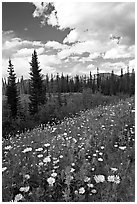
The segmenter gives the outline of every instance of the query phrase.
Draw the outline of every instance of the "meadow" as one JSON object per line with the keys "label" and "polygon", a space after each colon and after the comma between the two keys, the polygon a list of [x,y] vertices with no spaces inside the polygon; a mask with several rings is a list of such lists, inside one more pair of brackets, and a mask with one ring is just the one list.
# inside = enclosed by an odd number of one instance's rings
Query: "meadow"
{"label": "meadow", "polygon": [[67,117],[59,124],[50,125],[50,124],[43,125],[21,134],[16,134],[16,137],[12,137],[9,139],[3,139],[2,180],[3,185],[2,188],[3,191],[2,196],[3,202],[13,202],[17,201],[26,202],[135,202],[135,110],[134,97],[131,97],[124,100],[119,100],[116,104],[100,105],[92,109],[87,109],[72,117]]}

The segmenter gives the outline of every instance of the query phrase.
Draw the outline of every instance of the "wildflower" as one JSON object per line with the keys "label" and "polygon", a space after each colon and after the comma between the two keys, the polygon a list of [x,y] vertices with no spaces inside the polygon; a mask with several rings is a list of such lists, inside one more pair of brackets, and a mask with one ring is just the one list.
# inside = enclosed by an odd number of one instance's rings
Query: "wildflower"
{"label": "wildflower", "polygon": [[118,184],[120,183],[120,177],[116,175],[114,181],[117,185]]}
{"label": "wildflower", "polygon": [[63,155],[60,155],[59,158],[63,158]]}
{"label": "wildflower", "polygon": [[23,177],[26,179],[30,179],[30,175],[28,174],[27,174]]}
{"label": "wildflower", "polygon": [[112,168],[110,169],[114,172],[118,170],[117,168]]}
{"label": "wildflower", "polygon": [[85,192],[84,186],[83,188],[82,186],[79,190],[79,194],[84,194]]}
{"label": "wildflower", "polygon": [[116,145],[115,143],[114,147],[118,147],[117,143]]}
{"label": "wildflower", "polygon": [[95,186],[92,184],[88,184],[87,183],[88,187],[93,188]]}
{"label": "wildflower", "polygon": [[103,153],[101,152],[99,152],[99,155],[103,155]]}
{"label": "wildflower", "polygon": [[89,177],[85,177],[84,182],[86,182],[90,181],[90,178]]}
{"label": "wildflower", "polygon": [[64,136],[67,136],[67,133],[65,131]]}
{"label": "wildflower", "polygon": [[98,156],[95,154],[93,154],[93,156]]}
{"label": "wildflower", "polygon": [[41,162],[40,161],[39,166],[42,166],[43,164],[43,162]]}
{"label": "wildflower", "polygon": [[90,170],[94,171],[96,169],[94,167]]}
{"label": "wildflower", "polygon": [[39,158],[43,157],[43,155],[41,154],[36,156]]}
{"label": "wildflower", "polygon": [[30,188],[29,186],[27,187],[21,187],[19,190],[22,192],[28,192]]}
{"label": "wildflower", "polygon": [[14,203],[15,202],[17,202],[23,199],[24,198],[22,194],[17,194],[15,197]]}
{"label": "wildflower", "polygon": [[44,161],[42,162],[46,162],[47,163],[51,161],[50,157],[48,156],[42,160]]}
{"label": "wildflower", "polygon": [[118,148],[122,150],[126,149],[126,146],[122,146],[120,147]]}
{"label": "wildflower", "polygon": [[74,172],[75,170],[76,169],[72,168],[71,167],[70,172]]}
{"label": "wildflower", "polygon": [[7,147],[6,145],[5,150],[8,150],[12,149],[12,146],[10,145],[8,146]]}
{"label": "wildflower", "polygon": [[103,161],[103,159],[102,158],[98,158],[98,161]]}
{"label": "wildflower", "polygon": [[108,176],[108,180],[109,182],[113,182],[117,184],[121,183],[120,182],[120,177],[116,175],[117,176],[114,175],[110,175],[112,176]]}
{"label": "wildflower", "polygon": [[95,193],[97,192],[96,189],[91,189],[93,190],[90,192]]}
{"label": "wildflower", "polygon": [[3,173],[7,168],[8,167],[3,167],[2,170]]}
{"label": "wildflower", "polygon": [[49,177],[47,180],[47,181],[51,187],[52,185],[53,187],[54,182],[55,184],[55,179],[53,177]]}
{"label": "wildflower", "polygon": [[104,149],[104,146],[101,146],[101,149]]}
{"label": "wildflower", "polygon": [[52,177],[56,177],[57,175],[57,173],[55,172],[51,174]]}
{"label": "wildflower", "polygon": [[42,151],[43,149],[44,148],[39,148],[34,151]]}
{"label": "wildflower", "polygon": [[104,175],[96,175],[95,174],[94,179],[96,182],[97,183],[104,182],[105,180],[105,179]]}
{"label": "wildflower", "polygon": [[51,145],[48,143],[43,145],[46,147],[49,147]]}
{"label": "wildflower", "polygon": [[52,162],[55,164],[57,164],[59,162],[59,158],[58,160]]}
{"label": "wildflower", "polygon": [[76,189],[74,192],[77,196],[78,192]]}
{"label": "wildflower", "polygon": [[32,149],[31,147],[30,147],[28,147],[21,152],[25,153],[33,150]]}

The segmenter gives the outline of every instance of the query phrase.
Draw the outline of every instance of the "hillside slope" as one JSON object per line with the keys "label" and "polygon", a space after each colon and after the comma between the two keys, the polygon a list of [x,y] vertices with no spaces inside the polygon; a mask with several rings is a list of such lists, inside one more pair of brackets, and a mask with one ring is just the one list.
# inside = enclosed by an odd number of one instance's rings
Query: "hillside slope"
{"label": "hillside slope", "polygon": [[3,141],[3,197],[3,201],[17,201],[21,200],[25,202],[30,201],[28,202],[48,201],[52,202],[71,201],[75,202],[80,201],[84,201],[91,202],[95,201],[102,202],[121,202],[134,201],[134,188],[135,172],[134,149],[135,131],[134,98],[129,98],[114,105],[104,106],[100,106],[93,110],[82,111],[80,116],[66,119],[60,124],[52,126],[40,127],[24,134],[19,135],[9,141],[7,140]]}

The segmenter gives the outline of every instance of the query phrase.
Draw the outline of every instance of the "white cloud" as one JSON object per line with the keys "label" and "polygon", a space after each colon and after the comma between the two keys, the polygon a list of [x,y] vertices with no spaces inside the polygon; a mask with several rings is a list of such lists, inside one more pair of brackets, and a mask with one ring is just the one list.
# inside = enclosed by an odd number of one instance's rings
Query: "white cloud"
{"label": "white cloud", "polygon": [[[37,16],[41,16],[47,18],[48,16],[48,21],[46,22],[53,26],[58,25],[60,29],[64,29],[68,28],[73,29],[68,35],[64,41],[65,42],[83,41],[97,39],[100,41],[109,41],[108,37],[110,33],[124,37],[124,44],[134,44],[135,28],[135,2],[100,2],[102,3],[94,2],[62,2],[64,1],[59,2],[55,1],[54,5],[56,12],[49,14],[44,14],[48,11],[46,3],[44,11],[38,3],[38,7],[35,3],[36,8],[35,13],[37,10]],[[56,15],[53,21],[53,15]]]}
{"label": "white cloud", "polygon": [[134,69],[135,69],[135,59],[131,60],[129,62],[129,68]]}
{"label": "white cloud", "polygon": [[109,50],[105,53],[104,59],[110,59],[125,58],[134,57],[135,53],[135,49],[134,51],[135,47],[134,46],[130,46],[130,47],[124,45],[120,45],[120,46],[115,47]]}
{"label": "white cloud", "polygon": [[64,40],[63,43],[69,42],[70,43],[76,42],[79,38],[78,32],[76,30],[75,28],[75,30],[71,30],[70,32]]}
{"label": "white cloud", "polygon": [[56,41],[48,41],[45,45],[45,47],[56,49],[59,50],[57,49],[62,49],[60,50],[67,48],[68,48],[68,46],[64,44],[62,44]]}
{"label": "white cloud", "polygon": [[[30,56],[28,57],[32,56],[32,55],[34,51],[34,49],[32,48],[25,48],[18,50],[14,55],[13,53],[13,58],[20,57],[25,57]],[[38,55],[42,54],[44,52],[44,48],[42,47],[40,48],[39,48],[36,50]]]}
{"label": "white cloud", "polygon": [[60,64],[61,62],[61,60],[56,56],[58,55],[46,55],[42,54],[44,55],[39,55],[38,60],[39,58],[40,64],[47,66],[46,65],[50,66],[51,65]]}

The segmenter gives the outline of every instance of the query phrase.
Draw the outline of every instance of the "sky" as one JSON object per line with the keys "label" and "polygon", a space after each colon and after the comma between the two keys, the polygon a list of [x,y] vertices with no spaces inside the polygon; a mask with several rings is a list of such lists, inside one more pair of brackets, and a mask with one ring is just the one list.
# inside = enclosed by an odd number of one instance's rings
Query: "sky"
{"label": "sky", "polygon": [[10,58],[17,77],[23,76],[25,79],[29,78],[30,64],[34,50],[35,49],[38,55],[39,66],[42,70],[43,75],[50,74],[63,73],[72,76],[77,74],[82,75],[89,75],[89,73],[95,74],[98,66],[100,73],[114,71],[115,74],[119,74],[122,67],[125,73],[128,65],[131,72],[135,65],[135,2],[89,2],[55,1],[54,3],[48,2],[3,2],[2,5],[2,77],[8,77],[8,62]]}

